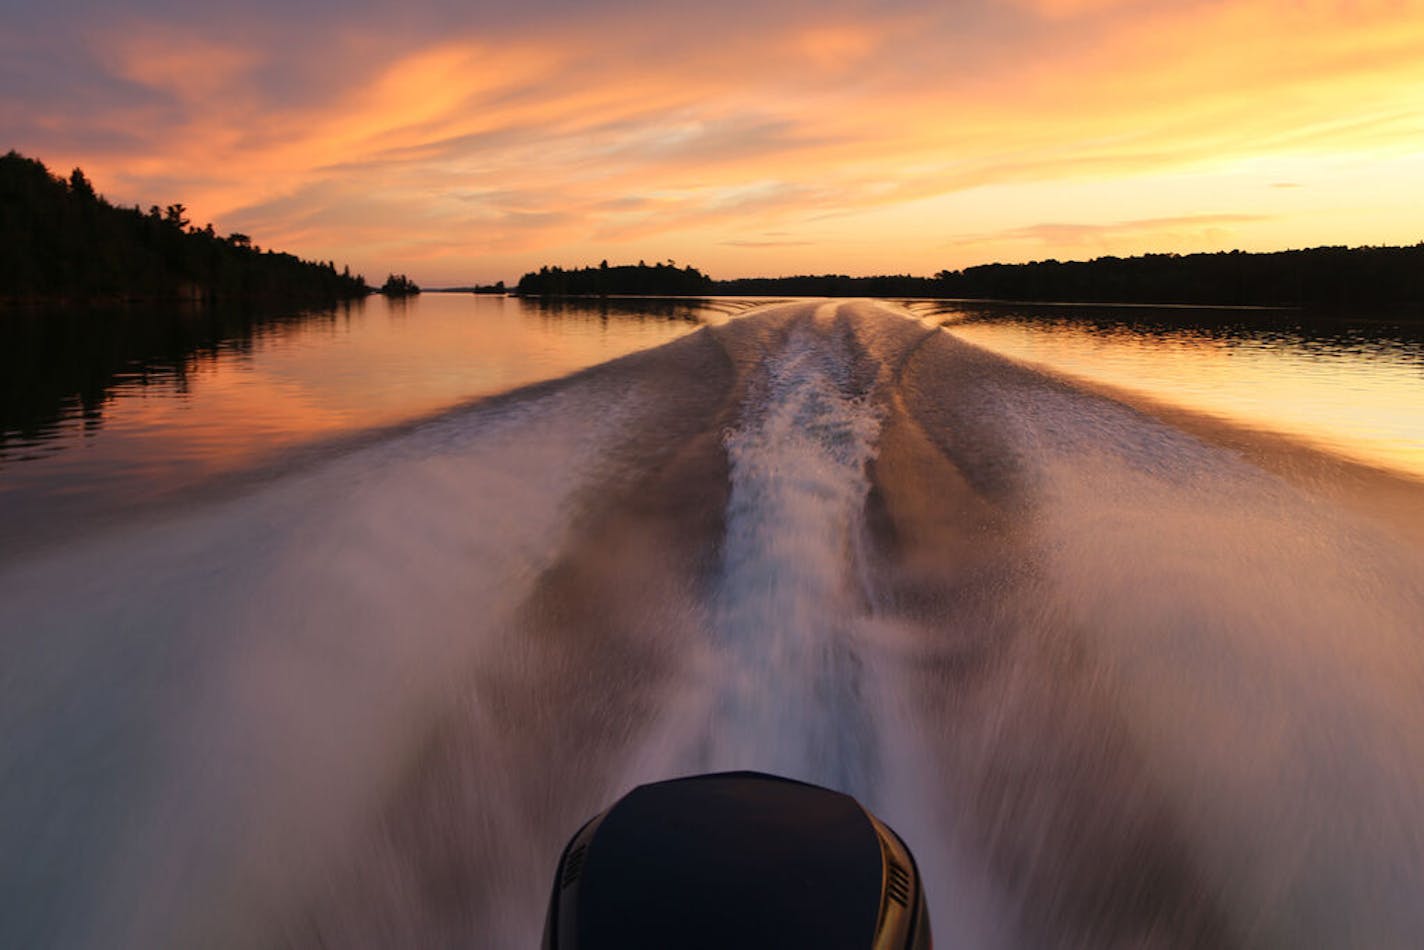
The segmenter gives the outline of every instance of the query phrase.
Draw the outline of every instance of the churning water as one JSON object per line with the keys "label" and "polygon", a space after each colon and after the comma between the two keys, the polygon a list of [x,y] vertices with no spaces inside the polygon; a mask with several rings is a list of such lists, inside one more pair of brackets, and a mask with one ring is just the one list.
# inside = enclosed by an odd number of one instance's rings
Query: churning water
{"label": "churning water", "polygon": [[1170,419],[986,351],[886,303],[775,305],[561,379],[471,405],[153,519],[13,560],[0,570],[0,937],[4,946],[534,946],[559,848],[580,822],[636,783],[713,768],[757,768],[830,785],[859,796],[907,838],[922,867],[941,946],[1413,946],[1424,938],[1424,509],[1418,484],[1224,426]]}

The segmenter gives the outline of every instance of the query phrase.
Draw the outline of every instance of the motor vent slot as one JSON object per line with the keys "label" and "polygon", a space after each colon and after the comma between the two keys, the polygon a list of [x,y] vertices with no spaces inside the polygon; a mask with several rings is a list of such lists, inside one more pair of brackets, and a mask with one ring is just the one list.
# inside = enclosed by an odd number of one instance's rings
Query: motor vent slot
{"label": "motor vent slot", "polygon": [[585,861],[587,849],[587,845],[581,843],[570,852],[565,862],[564,871],[562,878],[562,888],[568,888],[578,880],[581,874]]}
{"label": "motor vent slot", "polygon": [[888,859],[887,864],[886,891],[888,897],[903,908],[908,908],[910,896],[910,877],[908,872],[903,866],[893,859]]}

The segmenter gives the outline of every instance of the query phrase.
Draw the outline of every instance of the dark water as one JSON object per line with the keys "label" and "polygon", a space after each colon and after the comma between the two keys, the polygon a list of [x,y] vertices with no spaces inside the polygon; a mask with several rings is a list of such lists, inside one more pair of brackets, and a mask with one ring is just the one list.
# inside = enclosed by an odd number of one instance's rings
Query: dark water
{"label": "dark water", "polygon": [[1424,494],[1415,481],[1238,426],[1134,401],[1002,356],[891,303],[819,302],[767,306],[709,324],[573,375],[363,436],[243,482],[12,556],[0,578],[0,944],[20,946],[533,946],[558,848],[581,821],[635,783],[692,771],[756,767],[831,785],[861,797],[910,841],[926,878],[936,935],[942,946],[1413,946],[1424,938]]}

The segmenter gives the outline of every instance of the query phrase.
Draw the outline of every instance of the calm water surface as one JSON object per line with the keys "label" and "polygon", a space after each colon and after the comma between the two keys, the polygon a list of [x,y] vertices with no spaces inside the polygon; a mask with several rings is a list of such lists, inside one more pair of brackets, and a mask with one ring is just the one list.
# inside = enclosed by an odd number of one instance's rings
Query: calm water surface
{"label": "calm water surface", "polygon": [[316,311],[262,313],[216,312],[0,313],[0,355],[8,380],[0,394],[0,550],[123,514],[132,506],[205,485],[216,477],[256,471],[298,449],[437,414],[463,402],[556,377],[676,338],[748,306],[749,301],[655,301],[554,304],[460,294],[427,294],[403,300],[372,299]]}
{"label": "calm water surface", "polygon": [[[702,325],[724,321],[758,302],[750,300],[539,302],[512,298],[429,294],[406,300],[373,299],[318,311],[222,312],[8,313],[0,318],[0,551],[84,531],[142,506],[231,477],[258,476],[301,451],[335,451],[349,439],[426,418],[471,400],[557,377],[682,336]],[[1424,330],[1374,321],[1306,321],[1272,312],[1159,308],[975,305],[910,302],[910,313],[965,340],[1012,358],[1306,441],[1343,456],[1424,478]]]}
{"label": "calm water surface", "polygon": [[1314,320],[1268,311],[1100,307],[953,307],[919,304],[914,309],[938,316],[955,335],[1010,357],[1153,396],[1170,404],[1206,411],[1257,428],[1290,434],[1349,457],[1424,477],[1424,329],[1372,321]]}

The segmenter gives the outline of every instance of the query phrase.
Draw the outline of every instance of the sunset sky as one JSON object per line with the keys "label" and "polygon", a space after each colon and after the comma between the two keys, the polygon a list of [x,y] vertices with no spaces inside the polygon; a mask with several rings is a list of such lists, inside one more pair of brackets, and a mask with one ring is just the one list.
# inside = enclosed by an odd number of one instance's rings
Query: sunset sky
{"label": "sunset sky", "polygon": [[926,274],[976,263],[1137,253],[1424,241],[1424,0],[1247,0],[1219,2],[817,0],[432,2],[428,0],[255,0],[218,7],[189,0],[0,0],[0,151],[13,148],[64,173],[77,164],[117,204],[184,202],[194,222],[250,234],[257,243],[351,266],[373,280],[399,270],[430,286],[515,278],[538,265],[675,259],[721,277],[817,272]]}

